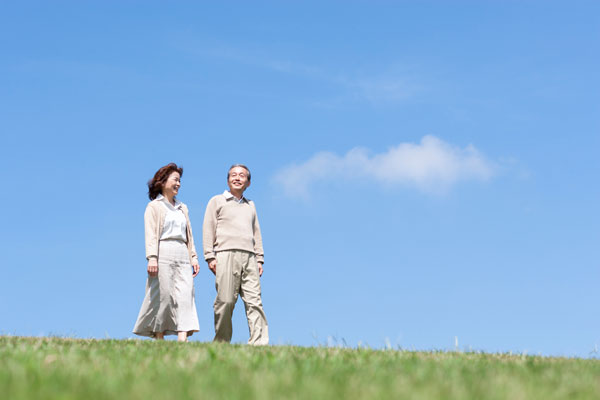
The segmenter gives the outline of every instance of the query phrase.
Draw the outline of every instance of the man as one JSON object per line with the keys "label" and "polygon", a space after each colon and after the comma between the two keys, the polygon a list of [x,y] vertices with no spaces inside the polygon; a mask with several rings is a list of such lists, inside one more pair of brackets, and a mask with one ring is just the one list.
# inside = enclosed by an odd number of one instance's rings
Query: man
{"label": "man", "polygon": [[249,169],[243,165],[238,164],[230,167],[227,177],[229,190],[210,199],[206,209],[203,228],[203,240],[204,256],[210,270],[215,274],[217,294],[214,305],[215,341],[230,342],[232,337],[232,315],[239,293],[244,301],[250,334],[248,345],[268,345],[268,326],[261,299],[260,277],[263,272],[264,257],[259,223],[254,203],[243,196],[244,191],[251,185],[251,175]]}

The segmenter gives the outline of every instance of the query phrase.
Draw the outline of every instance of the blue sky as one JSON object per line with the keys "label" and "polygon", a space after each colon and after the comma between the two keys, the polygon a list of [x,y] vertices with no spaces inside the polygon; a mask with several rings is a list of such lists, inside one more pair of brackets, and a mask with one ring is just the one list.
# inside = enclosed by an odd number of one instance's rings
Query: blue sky
{"label": "blue sky", "polygon": [[[206,201],[226,188],[225,175],[230,164],[243,162],[251,168],[253,181],[246,195],[256,202],[263,231],[266,261],[262,295],[274,344],[364,344],[426,350],[459,348],[488,351],[510,351],[587,357],[600,342],[600,245],[600,189],[598,184],[600,137],[600,4],[591,1],[321,2],[128,2],[6,2],[0,6],[0,121],[4,222],[1,232],[0,330],[2,334],[129,338],[145,291],[143,220],[148,180],[159,167],[172,161],[184,166],[180,197],[188,206],[198,242]],[[214,279],[204,264],[195,284],[201,330],[193,340],[211,341]],[[245,342],[248,334],[241,299],[234,315],[234,342]]]}

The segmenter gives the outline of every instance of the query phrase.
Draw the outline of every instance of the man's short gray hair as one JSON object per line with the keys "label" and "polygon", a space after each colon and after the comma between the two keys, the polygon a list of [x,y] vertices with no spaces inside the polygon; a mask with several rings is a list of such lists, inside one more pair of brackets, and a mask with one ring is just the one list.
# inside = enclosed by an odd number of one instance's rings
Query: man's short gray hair
{"label": "man's short gray hair", "polygon": [[242,164],[233,164],[229,169],[227,175],[227,179],[229,179],[229,177],[231,169],[238,167],[242,167],[243,168],[247,171],[247,175],[248,181],[251,181],[251,173],[248,167]]}

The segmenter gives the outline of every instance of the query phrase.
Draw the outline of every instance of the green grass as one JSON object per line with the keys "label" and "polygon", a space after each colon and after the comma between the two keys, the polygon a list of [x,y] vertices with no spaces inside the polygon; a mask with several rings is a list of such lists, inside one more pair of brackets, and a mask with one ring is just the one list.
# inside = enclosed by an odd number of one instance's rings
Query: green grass
{"label": "green grass", "polygon": [[0,398],[7,399],[250,399],[396,399],[400,398],[421,399],[600,399],[600,359],[554,358],[516,355],[446,352],[422,352],[314,347],[310,348],[288,346],[256,347],[207,343],[179,343],[172,341],[157,342],[146,340],[91,340],[48,338],[27,338],[0,336]]}

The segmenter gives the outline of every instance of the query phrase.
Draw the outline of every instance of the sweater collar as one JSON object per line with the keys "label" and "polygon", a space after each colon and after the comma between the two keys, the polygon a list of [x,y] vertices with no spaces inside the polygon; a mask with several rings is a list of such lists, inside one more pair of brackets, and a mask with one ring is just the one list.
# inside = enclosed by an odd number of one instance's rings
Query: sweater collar
{"label": "sweater collar", "polygon": [[232,193],[227,190],[226,189],[223,193],[223,197],[224,196],[226,200],[234,200],[241,204],[243,202],[244,202],[248,203],[248,199],[246,199],[242,194],[242,198],[238,200],[235,197]]}

